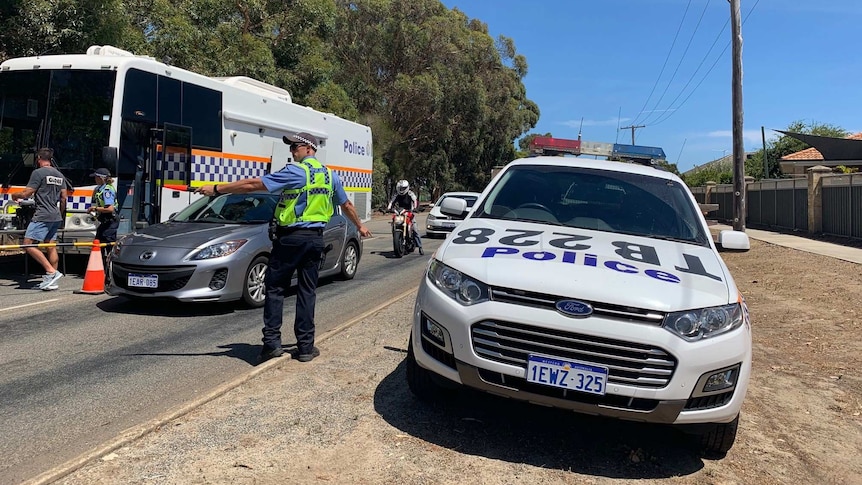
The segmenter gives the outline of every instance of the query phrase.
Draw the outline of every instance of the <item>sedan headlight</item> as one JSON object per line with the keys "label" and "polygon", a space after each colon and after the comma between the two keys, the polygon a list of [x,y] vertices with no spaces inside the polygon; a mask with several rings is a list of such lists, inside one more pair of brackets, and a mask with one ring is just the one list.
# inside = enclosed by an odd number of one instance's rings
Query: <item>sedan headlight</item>
{"label": "sedan headlight", "polygon": [[130,235],[125,235],[120,237],[119,237],[111,250],[111,254],[115,257],[118,257],[120,254],[123,246],[126,239],[130,237]]}
{"label": "sedan headlight", "polygon": [[435,215],[431,214],[429,214],[427,218],[427,221],[430,222],[435,220],[438,218]]}
{"label": "sedan headlight", "polygon": [[427,277],[436,287],[463,305],[470,305],[483,302],[489,300],[489,289],[487,285],[464,274],[434,259],[430,263],[427,273]]}
{"label": "sedan headlight", "polygon": [[663,324],[664,328],[687,341],[695,341],[705,338],[713,337],[730,331],[739,327],[746,322],[748,315],[743,307],[744,303],[734,303],[728,305],[670,313],[665,318]]}
{"label": "sedan headlight", "polygon": [[241,239],[239,240],[232,240],[210,245],[199,250],[192,254],[189,260],[203,260],[227,256],[234,253],[248,241],[247,239]]}

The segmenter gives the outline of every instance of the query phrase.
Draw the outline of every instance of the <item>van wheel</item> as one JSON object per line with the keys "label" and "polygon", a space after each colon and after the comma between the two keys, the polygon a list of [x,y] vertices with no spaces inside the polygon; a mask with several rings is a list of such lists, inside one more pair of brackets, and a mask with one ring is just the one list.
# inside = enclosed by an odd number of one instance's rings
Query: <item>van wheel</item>
{"label": "van wheel", "polygon": [[341,278],[344,280],[350,280],[354,278],[357,271],[359,259],[359,254],[357,246],[353,241],[347,243],[346,247],[344,249],[341,262]]}
{"label": "van wheel", "polygon": [[713,458],[723,458],[732,447],[735,441],[737,433],[739,421],[739,414],[735,419],[728,423],[717,423],[709,425],[701,434],[701,447],[706,456]]}
{"label": "van wheel", "polygon": [[264,305],[266,292],[265,286],[265,282],[268,266],[268,257],[261,255],[254,259],[247,270],[244,281],[242,298],[244,303],[250,307],[257,308]]}
{"label": "van wheel", "polygon": [[416,362],[415,355],[413,351],[412,333],[408,347],[407,356],[405,360],[406,364],[406,378],[409,389],[416,397],[423,401],[432,401],[441,397],[441,393],[444,391],[434,380],[431,372],[423,368]]}

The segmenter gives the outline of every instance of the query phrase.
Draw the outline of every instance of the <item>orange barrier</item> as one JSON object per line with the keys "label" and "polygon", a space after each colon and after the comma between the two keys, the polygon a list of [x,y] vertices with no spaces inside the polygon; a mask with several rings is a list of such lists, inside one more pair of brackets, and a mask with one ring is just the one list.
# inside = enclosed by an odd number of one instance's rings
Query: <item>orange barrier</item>
{"label": "orange barrier", "polygon": [[105,275],[100,248],[100,244],[98,240],[93,240],[92,249],[90,254],[83,284],[82,289],[77,293],[94,294],[100,294],[104,293]]}

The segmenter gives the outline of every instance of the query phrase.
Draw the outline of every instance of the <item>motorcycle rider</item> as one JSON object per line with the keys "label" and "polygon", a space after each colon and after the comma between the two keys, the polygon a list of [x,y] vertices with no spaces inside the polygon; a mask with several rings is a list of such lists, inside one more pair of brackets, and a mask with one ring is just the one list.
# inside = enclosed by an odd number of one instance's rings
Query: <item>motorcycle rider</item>
{"label": "motorcycle rider", "polygon": [[[387,211],[391,210],[394,205],[414,213],[418,205],[418,199],[414,192],[410,188],[408,181],[401,179],[396,184],[396,193],[394,194],[387,207]],[[415,226],[415,219],[411,223],[411,231],[414,237],[415,243],[420,255],[424,255],[421,239]]]}

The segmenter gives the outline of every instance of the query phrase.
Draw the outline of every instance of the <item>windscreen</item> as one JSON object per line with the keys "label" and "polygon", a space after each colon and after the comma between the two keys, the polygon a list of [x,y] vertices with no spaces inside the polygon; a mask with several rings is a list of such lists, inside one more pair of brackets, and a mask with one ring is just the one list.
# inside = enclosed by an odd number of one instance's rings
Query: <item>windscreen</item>
{"label": "windscreen", "polygon": [[509,169],[493,188],[473,217],[483,217],[544,223],[580,229],[588,229],[655,238],[676,240],[701,245],[708,245],[708,237],[684,184],[660,177],[598,169],[554,166],[516,166]]}
{"label": "windscreen", "polygon": [[[95,168],[104,167],[101,156],[103,146],[107,146],[116,73],[112,71],[46,70],[0,71],[0,184],[25,185],[35,165],[33,155],[38,148],[49,147],[54,149],[55,164],[75,186],[94,184],[91,174]],[[114,173],[116,167],[105,167]]]}
{"label": "windscreen", "polygon": [[197,222],[243,224],[267,223],[272,219],[278,199],[275,195],[260,193],[262,194],[226,194],[216,197],[208,197],[199,199],[175,215],[170,221],[177,222]]}

